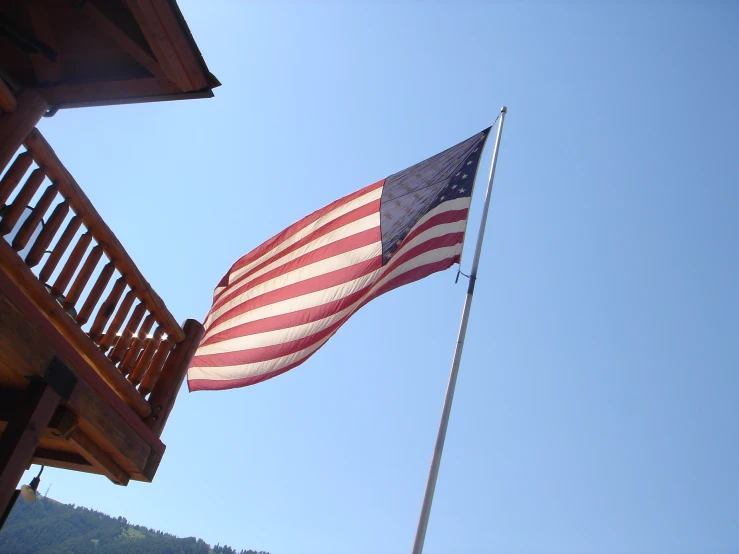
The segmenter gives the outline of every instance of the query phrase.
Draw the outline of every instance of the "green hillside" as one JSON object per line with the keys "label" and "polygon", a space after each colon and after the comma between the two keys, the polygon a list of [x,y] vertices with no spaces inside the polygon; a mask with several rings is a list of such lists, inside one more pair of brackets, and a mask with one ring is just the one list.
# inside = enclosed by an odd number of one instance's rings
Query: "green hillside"
{"label": "green hillside", "polygon": [[39,497],[36,502],[31,503],[19,498],[0,535],[0,553],[5,554],[158,554],[269,554],[250,550],[239,551],[227,546],[210,546],[202,540],[191,537],[181,538],[163,532],[132,524],[122,517],[115,518],[93,510],[60,503],[51,499]]}

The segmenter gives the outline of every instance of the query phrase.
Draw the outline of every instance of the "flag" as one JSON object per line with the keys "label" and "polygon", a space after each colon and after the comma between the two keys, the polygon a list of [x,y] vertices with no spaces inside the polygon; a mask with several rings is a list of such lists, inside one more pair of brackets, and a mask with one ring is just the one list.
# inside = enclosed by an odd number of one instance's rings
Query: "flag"
{"label": "flag", "polygon": [[283,373],[303,363],[324,344],[352,314],[372,299],[388,291],[448,268],[460,260],[474,182],[482,151],[489,132],[488,128],[452,148],[336,201],[295,223],[237,261],[216,287],[212,307],[204,321],[205,332],[188,372],[188,383],[190,391],[228,389],[255,384]]}

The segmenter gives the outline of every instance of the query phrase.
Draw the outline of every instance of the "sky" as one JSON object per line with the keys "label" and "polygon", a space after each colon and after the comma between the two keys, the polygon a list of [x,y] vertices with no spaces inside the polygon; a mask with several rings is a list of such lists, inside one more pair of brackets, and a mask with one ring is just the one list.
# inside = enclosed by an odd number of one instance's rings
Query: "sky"
{"label": "sky", "polygon": [[[204,319],[216,284],[236,259],[313,210],[448,148],[490,125],[503,104],[508,107],[471,318],[426,543],[425,553],[724,553],[739,551],[739,286],[739,153],[738,7],[732,2],[672,3],[315,2],[311,3],[178,1],[210,70],[223,84],[212,99],[61,111],[39,127],[176,318]],[[466,288],[452,269],[386,294],[363,308],[308,362],[280,377],[242,390],[181,393],[162,437],[168,448],[153,483],[118,487],[99,476],[47,469],[38,488],[58,500],[92,508],[170,533],[279,554],[362,554],[411,552]],[[468,272],[483,200],[481,178],[473,202],[462,270]],[[489,140],[480,175],[486,175],[493,144]]]}

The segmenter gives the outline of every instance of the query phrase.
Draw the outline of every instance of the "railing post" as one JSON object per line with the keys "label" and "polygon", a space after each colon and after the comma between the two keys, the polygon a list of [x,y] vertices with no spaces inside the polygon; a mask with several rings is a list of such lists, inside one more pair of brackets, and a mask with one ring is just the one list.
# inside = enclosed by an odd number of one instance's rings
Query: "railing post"
{"label": "railing post", "polygon": [[190,319],[185,322],[183,329],[185,334],[185,339],[177,344],[168,358],[156,383],[153,388],[149,401],[152,407],[152,414],[145,420],[156,436],[160,436],[175,402],[178,393],[204,332],[202,324],[195,320]]}

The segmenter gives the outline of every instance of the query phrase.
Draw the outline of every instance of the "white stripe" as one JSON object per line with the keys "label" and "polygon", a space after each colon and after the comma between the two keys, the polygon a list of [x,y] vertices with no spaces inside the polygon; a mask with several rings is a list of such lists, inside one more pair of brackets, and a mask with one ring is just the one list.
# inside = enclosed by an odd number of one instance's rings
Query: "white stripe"
{"label": "white stripe", "polygon": [[[288,263],[306,254],[333,242],[355,235],[373,228],[379,227],[379,212],[377,212],[339,228],[310,242],[293,252],[284,257],[277,260],[252,274],[240,281],[230,284],[229,287],[235,289],[240,288],[264,274]],[[214,304],[213,308],[219,310],[222,305],[223,299],[222,295]],[[206,327],[216,316],[210,313],[204,324]],[[232,303],[231,299],[228,304]]]}
{"label": "white stripe", "polygon": [[237,278],[276,254],[281,252],[306,236],[329,223],[335,219],[351,211],[380,198],[382,193],[382,186],[340,206],[311,223],[270,250],[258,259],[235,271],[229,275],[229,283],[233,283]]}

